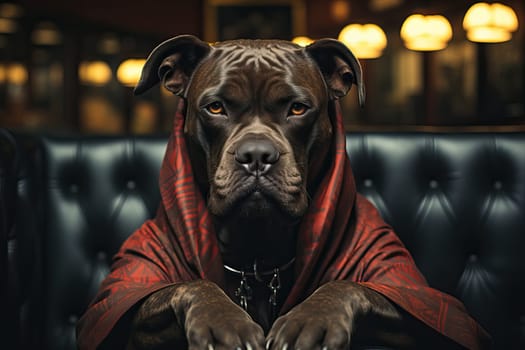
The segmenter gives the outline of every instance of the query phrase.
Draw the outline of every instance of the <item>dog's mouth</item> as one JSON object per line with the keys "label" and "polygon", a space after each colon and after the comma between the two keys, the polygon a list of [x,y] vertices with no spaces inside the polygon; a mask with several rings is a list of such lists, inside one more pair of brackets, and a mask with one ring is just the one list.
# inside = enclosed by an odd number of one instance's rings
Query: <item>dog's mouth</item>
{"label": "dog's mouth", "polygon": [[245,179],[244,184],[231,193],[231,207],[240,210],[241,215],[252,216],[259,216],[266,215],[268,212],[279,208],[282,204],[279,199],[278,195],[278,191],[268,178],[251,176]]}
{"label": "dog's mouth", "polygon": [[220,216],[232,215],[240,215],[250,217],[258,217],[272,215],[276,210],[290,217],[298,217],[303,215],[306,205],[302,199],[303,195],[300,186],[290,186],[284,191],[282,186],[270,177],[260,176],[249,176],[243,178],[235,184],[230,186],[228,191],[217,190],[212,189],[208,203],[213,214]]}

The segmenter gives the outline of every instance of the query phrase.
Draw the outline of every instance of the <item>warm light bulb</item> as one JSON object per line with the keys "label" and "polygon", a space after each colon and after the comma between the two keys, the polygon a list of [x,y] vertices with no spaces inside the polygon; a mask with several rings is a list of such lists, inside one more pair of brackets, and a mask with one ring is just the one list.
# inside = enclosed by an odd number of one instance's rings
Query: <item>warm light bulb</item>
{"label": "warm light bulb", "polygon": [[8,34],[16,32],[18,28],[17,24],[14,20],[6,18],[0,18],[0,33],[4,34]]}
{"label": "warm light bulb", "polygon": [[117,78],[121,84],[132,87],[137,84],[139,80],[141,75],[142,69],[146,61],[145,59],[130,59],[123,61],[120,65],[117,70]]}
{"label": "warm light bulb", "polygon": [[512,33],[518,29],[518,19],[513,9],[500,3],[476,3],[467,10],[463,22],[463,26],[467,33],[467,37],[470,41],[477,42],[495,43],[509,41],[512,37]]}
{"label": "warm light bulb", "polygon": [[387,39],[383,30],[378,26],[374,24],[350,24],[343,28],[340,33],[338,39],[346,45],[354,54],[357,58],[368,59],[377,58],[381,56],[383,51],[387,44]]}
{"label": "warm light bulb", "polygon": [[453,36],[452,28],[448,20],[444,17],[440,15],[431,15],[425,16],[420,14],[416,14],[408,17],[404,22],[401,28],[400,34],[405,43],[405,46],[409,49],[417,51],[432,51],[444,49]]}
{"label": "warm light bulb", "polygon": [[112,72],[109,66],[106,62],[102,61],[91,61],[87,62],[82,62],[79,67],[79,78],[81,82],[87,85],[102,86],[106,84],[110,81],[112,76]]}
{"label": "warm light bulb", "polygon": [[6,72],[6,80],[10,83],[14,85],[23,85],[27,82],[28,78],[28,73],[26,67],[19,63],[15,63],[8,66]]}
{"label": "warm light bulb", "polygon": [[6,81],[6,77],[7,75],[5,66],[0,64],[0,84],[2,84]]}
{"label": "warm light bulb", "polygon": [[313,39],[310,38],[305,36],[298,36],[294,38],[293,37],[292,42],[300,46],[305,47],[313,43]]}

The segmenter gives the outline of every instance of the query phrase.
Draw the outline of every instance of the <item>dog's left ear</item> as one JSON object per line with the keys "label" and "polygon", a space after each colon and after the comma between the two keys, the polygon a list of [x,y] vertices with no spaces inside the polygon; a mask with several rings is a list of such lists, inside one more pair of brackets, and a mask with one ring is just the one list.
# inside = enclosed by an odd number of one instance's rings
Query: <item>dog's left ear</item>
{"label": "dog's left ear", "polygon": [[328,87],[331,99],[337,99],[346,95],[353,84],[357,84],[359,104],[363,107],[365,100],[365,90],[360,63],[350,50],[342,43],[334,39],[321,39],[306,47],[306,51],[317,63],[323,75]]}
{"label": "dog's left ear", "polygon": [[202,59],[207,56],[211,49],[210,45],[191,35],[181,35],[165,41],[155,48],[151,53],[146,61],[139,81],[134,90],[135,95],[143,93],[161,81],[166,89],[179,96],[183,96],[185,92],[192,74],[195,69]]}

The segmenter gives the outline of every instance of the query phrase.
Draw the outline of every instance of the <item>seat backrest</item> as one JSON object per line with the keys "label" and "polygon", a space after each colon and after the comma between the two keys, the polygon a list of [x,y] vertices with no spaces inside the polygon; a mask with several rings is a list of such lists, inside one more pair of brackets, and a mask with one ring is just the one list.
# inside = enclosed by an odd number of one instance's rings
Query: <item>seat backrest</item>
{"label": "seat backrest", "polygon": [[525,244],[525,133],[352,133],[347,136],[347,146],[359,191],[370,199],[380,211],[384,219],[392,226],[414,256],[417,264],[432,286],[460,298],[471,314],[493,335],[496,349],[525,349],[525,261],[523,257]]}
{"label": "seat backrest", "polygon": [[16,281],[13,279],[17,274],[12,270],[17,265],[14,263],[15,253],[11,245],[14,232],[14,215],[16,196],[16,184],[17,154],[15,138],[5,129],[0,129],[0,303],[2,312],[0,314],[0,321],[3,326],[0,331],[0,335],[4,343],[9,347],[15,347],[18,321],[18,315],[15,303],[10,302],[16,299],[17,289]]}
{"label": "seat backrest", "polygon": [[[470,312],[495,338],[495,348],[516,349],[525,347],[525,261],[522,257],[525,244],[525,133],[350,133],[347,137],[347,146],[359,190],[376,205],[387,222],[391,224],[412,253],[418,265],[432,286],[454,295],[462,300]],[[41,140],[35,163],[39,203],[37,207],[38,227],[37,231],[42,253],[32,278],[41,279],[40,288],[32,289],[30,329],[41,331],[33,337],[33,348],[60,349],[75,349],[75,324],[95,294],[100,282],[107,273],[111,258],[126,237],[153,215],[159,202],[158,176],[167,141],[166,136],[133,138],[124,137],[46,137]]]}
{"label": "seat backrest", "polygon": [[45,137],[41,139],[36,158],[41,173],[36,174],[39,202],[37,207],[38,231],[42,253],[40,269],[34,273],[42,280],[41,289],[34,292],[33,303],[33,324],[29,328],[42,330],[41,334],[32,335],[37,343],[35,348],[56,349],[75,349],[75,328],[78,319],[94,296],[101,281],[108,272],[112,257],[125,239],[147,219],[154,215],[160,200],[158,185],[159,172],[167,141],[166,135],[155,137]]}

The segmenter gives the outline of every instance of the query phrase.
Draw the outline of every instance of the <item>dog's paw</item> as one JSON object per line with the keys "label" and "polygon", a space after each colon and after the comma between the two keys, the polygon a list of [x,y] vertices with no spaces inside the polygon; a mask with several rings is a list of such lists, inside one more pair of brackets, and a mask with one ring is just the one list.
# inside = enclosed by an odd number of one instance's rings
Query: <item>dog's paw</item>
{"label": "dog's paw", "polygon": [[349,349],[354,321],[354,314],[349,306],[344,304],[340,299],[336,298],[328,291],[318,290],[302,303],[298,305],[286,314],[277,319],[268,334],[265,346],[267,350],[299,349],[304,350],[317,349],[343,350]]}
{"label": "dog's paw", "polygon": [[198,297],[198,301],[191,304],[185,316],[185,329],[189,350],[220,350],[225,349],[262,350],[264,343],[264,333],[261,327],[251,319],[251,317],[240,307],[231,301],[218,287],[210,286],[205,287],[213,289],[213,293],[203,292],[202,290]]}
{"label": "dog's paw", "polygon": [[292,312],[280,318],[275,322],[273,327],[267,338],[266,345],[266,349],[273,349],[277,350],[290,349],[299,349],[303,350],[316,349],[345,350],[349,348],[351,335],[348,322],[343,316],[337,313],[329,316],[323,313],[319,314],[306,316],[303,312]]}
{"label": "dog's paw", "polygon": [[189,327],[187,331],[188,350],[218,350],[227,349],[231,350],[235,349],[250,350],[262,350],[264,342],[264,335],[262,330],[259,326],[248,321],[227,317],[223,320],[218,322],[213,321],[209,322],[199,322]]}

